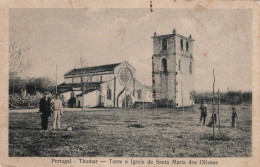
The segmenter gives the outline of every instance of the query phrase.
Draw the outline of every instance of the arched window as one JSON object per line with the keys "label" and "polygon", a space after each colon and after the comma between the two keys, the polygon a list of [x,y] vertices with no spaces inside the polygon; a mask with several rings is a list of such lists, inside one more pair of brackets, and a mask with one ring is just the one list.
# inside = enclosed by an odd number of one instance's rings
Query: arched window
{"label": "arched window", "polygon": [[167,72],[167,61],[164,57],[161,62],[161,71],[166,72]]}
{"label": "arched window", "polygon": [[181,63],[182,63],[180,58],[179,61],[179,71],[181,71]]}
{"label": "arched window", "polygon": [[192,74],[192,62],[190,62],[189,69],[190,74]]}
{"label": "arched window", "polygon": [[138,99],[141,99],[142,97],[142,90],[138,90]]}
{"label": "arched window", "polygon": [[111,90],[109,88],[107,91],[107,100],[111,100]]}
{"label": "arched window", "polygon": [[180,40],[181,50],[183,50],[183,39]]}
{"label": "arched window", "polygon": [[162,43],[162,50],[167,50],[167,39],[165,38],[163,38]]}
{"label": "arched window", "polygon": [[186,42],[186,50],[188,53],[189,49],[189,44],[187,40]]}

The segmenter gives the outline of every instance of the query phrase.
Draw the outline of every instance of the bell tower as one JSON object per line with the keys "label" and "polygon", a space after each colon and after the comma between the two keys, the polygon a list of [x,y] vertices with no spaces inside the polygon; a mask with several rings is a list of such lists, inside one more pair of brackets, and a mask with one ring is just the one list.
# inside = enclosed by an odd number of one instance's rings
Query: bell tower
{"label": "bell tower", "polygon": [[187,106],[192,104],[192,102],[189,94],[193,89],[193,73],[191,73],[193,70],[192,44],[194,40],[190,37],[188,38],[181,35],[177,34],[175,28],[171,34],[163,35],[159,35],[155,32],[153,37],[153,45],[152,68],[152,78],[153,98],[155,103],[159,106],[181,106],[182,104]]}

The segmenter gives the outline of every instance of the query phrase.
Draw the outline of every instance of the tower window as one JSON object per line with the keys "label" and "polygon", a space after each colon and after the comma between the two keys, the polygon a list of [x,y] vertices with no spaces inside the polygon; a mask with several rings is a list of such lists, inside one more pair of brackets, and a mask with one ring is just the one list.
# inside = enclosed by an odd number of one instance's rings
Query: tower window
{"label": "tower window", "polygon": [[102,76],[100,76],[100,82],[102,82]]}
{"label": "tower window", "polygon": [[189,44],[187,40],[186,42],[186,50],[188,53],[189,49]]}
{"label": "tower window", "polygon": [[190,74],[192,74],[192,62],[190,62],[189,69]]}
{"label": "tower window", "polygon": [[179,71],[181,71],[181,59],[179,59]]}
{"label": "tower window", "polygon": [[107,100],[111,100],[111,89],[108,89],[107,92]]}
{"label": "tower window", "polygon": [[165,38],[163,38],[162,43],[162,50],[167,50],[167,39]]}
{"label": "tower window", "polygon": [[167,72],[167,61],[164,57],[161,62],[161,71],[166,72]]}
{"label": "tower window", "polygon": [[180,40],[181,50],[183,50],[183,39]]}

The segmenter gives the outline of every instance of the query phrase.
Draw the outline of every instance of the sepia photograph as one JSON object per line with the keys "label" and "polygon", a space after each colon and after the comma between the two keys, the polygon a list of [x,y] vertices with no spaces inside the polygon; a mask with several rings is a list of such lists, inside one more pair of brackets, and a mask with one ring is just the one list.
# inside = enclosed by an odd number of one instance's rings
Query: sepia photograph
{"label": "sepia photograph", "polygon": [[[252,157],[252,81],[253,29],[252,10],[246,9],[213,9],[205,10],[177,8],[19,8],[9,8],[9,86],[8,103],[9,107],[8,140],[8,157],[161,157],[168,158],[203,157],[207,158],[222,157]],[[156,164],[172,164],[170,160],[156,162]],[[176,160],[173,164],[182,164]],[[212,164],[213,162],[206,161],[205,164]]]}

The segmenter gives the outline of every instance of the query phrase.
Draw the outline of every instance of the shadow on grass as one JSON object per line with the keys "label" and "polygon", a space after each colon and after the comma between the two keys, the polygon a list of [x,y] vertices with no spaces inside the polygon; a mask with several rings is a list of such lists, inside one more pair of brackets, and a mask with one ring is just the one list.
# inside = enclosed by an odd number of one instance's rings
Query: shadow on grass
{"label": "shadow on grass", "polygon": [[212,133],[206,133],[202,134],[201,138],[199,139],[203,140],[216,141],[230,141],[231,139],[231,137],[229,135],[229,131],[217,131],[216,133],[215,131],[215,136],[214,138]]}
{"label": "shadow on grass", "polygon": [[129,128],[144,128],[145,126],[141,124],[132,124],[127,127]]}

